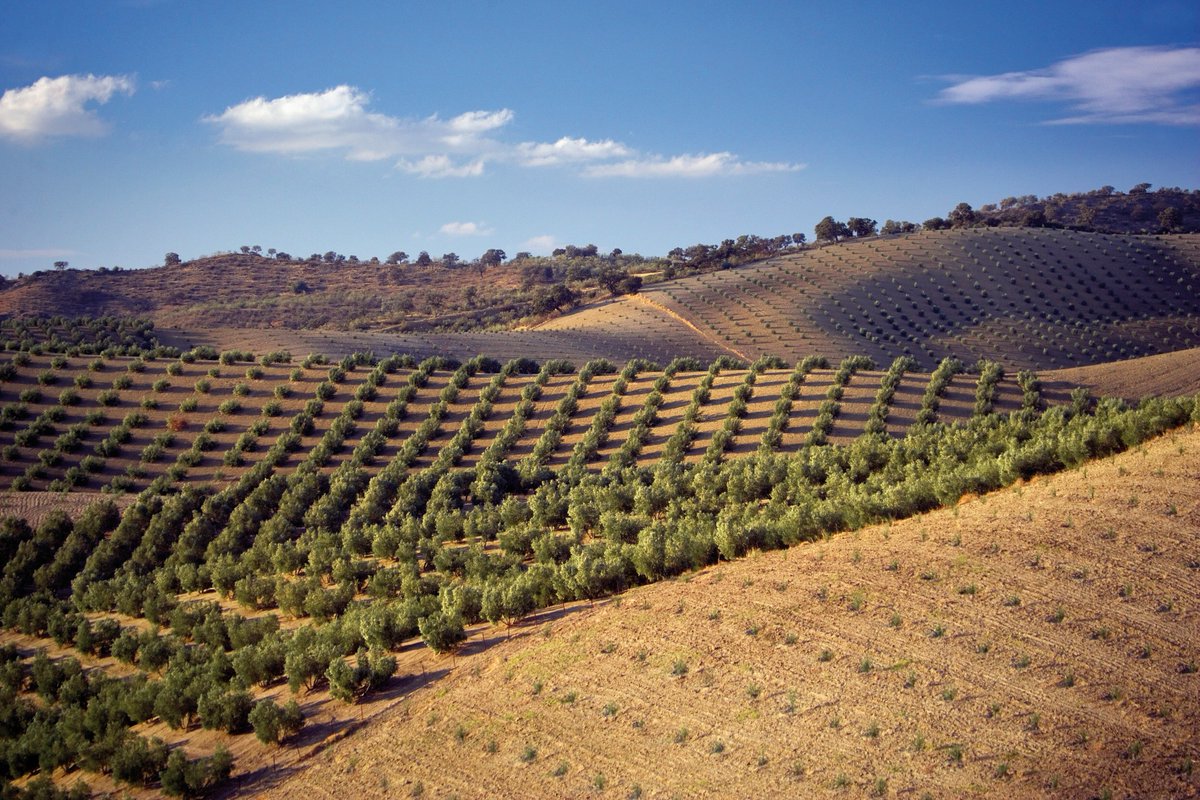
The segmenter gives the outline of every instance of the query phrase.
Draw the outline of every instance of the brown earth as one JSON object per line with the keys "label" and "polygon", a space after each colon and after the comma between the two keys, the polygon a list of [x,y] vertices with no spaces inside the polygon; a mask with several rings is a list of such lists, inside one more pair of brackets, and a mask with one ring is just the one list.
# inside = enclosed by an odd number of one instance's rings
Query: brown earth
{"label": "brown earth", "polygon": [[1117,362],[1049,372],[1043,375],[1043,380],[1065,384],[1088,387],[1096,396],[1115,396],[1134,400],[1149,396],[1184,396],[1200,393],[1200,347],[1192,349]]}
{"label": "brown earth", "polygon": [[1132,452],[908,520],[720,565],[558,617],[519,625],[507,641],[454,658],[435,659],[440,679],[405,692],[371,724],[274,781],[247,779],[231,795],[331,797],[733,797],[888,796],[975,797],[1194,797],[1200,795],[1200,673],[1200,601],[1196,573],[1200,566],[1200,429],[1165,436]]}

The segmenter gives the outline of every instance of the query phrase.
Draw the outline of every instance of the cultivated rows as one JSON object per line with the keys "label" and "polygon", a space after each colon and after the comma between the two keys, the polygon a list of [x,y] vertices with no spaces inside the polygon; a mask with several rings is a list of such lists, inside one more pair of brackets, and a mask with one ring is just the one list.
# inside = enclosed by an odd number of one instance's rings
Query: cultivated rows
{"label": "cultivated rows", "polygon": [[[406,469],[418,470],[431,465],[475,410],[474,430],[464,439],[455,466],[472,467],[503,430],[538,376],[514,373],[501,380],[483,370],[467,376],[434,423],[428,415],[455,377],[454,369],[434,368],[409,390],[415,367],[396,368],[373,389],[368,366],[345,371],[338,366],[202,362],[34,355],[0,384],[0,483],[15,490],[112,489],[136,492],[162,476],[185,485],[232,481],[267,454],[273,442],[309,410],[283,468],[317,446],[341,417],[349,415],[342,441],[322,459],[322,472],[334,472],[384,419],[401,391],[412,392],[392,427],[381,428],[378,447],[366,463],[370,472],[390,463],[414,432],[425,425],[428,439]],[[726,433],[722,452],[734,456],[758,451],[785,387],[794,383],[790,407],[779,418],[775,450],[788,454],[807,441],[836,376],[832,368],[813,367],[798,381],[787,368],[761,367],[750,384],[745,370],[724,362],[711,374],[684,369],[667,376],[639,365],[622,378],[612,373],[592,375],[561,422],[561,435],[541,461],[553,470],[566,463],[607,402],[601,442],[575,461],[591,469],[602,469],[627,440],[640,414],[645,431],[635,457],[640,464],[657,461],[685,419],[694,429],[683,457],[688,462],[700,460],[727,418],[737,416],[736,428]],[[517,464],[529,458],[577,376],[573,367],[543,375],[539,392],[529,405],[525,422],[500,459]],[[884,373],[860,367],[848,379],[826,434],[830,441],[846,443],[862,433]],[[886,432],[901,436],[917,416],[930,376],[910,371],[902,374],[887,407]],[[977,375],[961,373],[943,388],[936,420],[966,420],[973,414]],[[1020,389],[1011,377],[999,381],[996,410],[1007,413],[1021,406]],[[694,392],[708,376],[708,396],[697,399]],[[731,416],[730,405],[740,392],[744,407]],[[491,399],[484,415],[478,407],[484,391]],[[651,393],[656,394],[653,415],[644,410]],[[1056,389],[1050,401],[1061,402],[1063,392]]]}
{"label": "cultivated rows", "polygon": [[754,266],[696,276],[653,287],[644,292],[646,300],[704,333],[710,340],[742,354],[779,353],[789,358],[808,352],[825,352],[837,357],[863,352],[879,361],[910,354],[927,370],[948,355],[971,362],[985,356],[1019,368],[1049,369],[1114,360],[1189,347],[1200,343],[1200,274],[1195,237],[1135,237],[1055,231],[999,229],[933,232],[814,249]]}

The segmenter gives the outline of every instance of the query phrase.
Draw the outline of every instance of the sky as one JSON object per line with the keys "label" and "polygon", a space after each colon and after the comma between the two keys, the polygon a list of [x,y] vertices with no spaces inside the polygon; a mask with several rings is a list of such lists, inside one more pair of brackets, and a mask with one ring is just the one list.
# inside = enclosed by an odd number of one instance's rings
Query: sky
{"label": "sky", "polygon": [[344,2],[180,0],[6,0],[0,23],[0,274],[17,275],[67,260],[73,268],[154,266],[171,250],[188,259],[249,244],[300,255],[331,250],[364,259],[404,251],[475,258],[489,248],[545,254],[569,243],[660,256],[672,248],[754,234],[808,233],[822,216],[925,220],[965,201],[977,206],[1013,195],[1084,191],[1106,185],[1200,186],[1200,9],[1191,1],[878,3],[772,2]]}

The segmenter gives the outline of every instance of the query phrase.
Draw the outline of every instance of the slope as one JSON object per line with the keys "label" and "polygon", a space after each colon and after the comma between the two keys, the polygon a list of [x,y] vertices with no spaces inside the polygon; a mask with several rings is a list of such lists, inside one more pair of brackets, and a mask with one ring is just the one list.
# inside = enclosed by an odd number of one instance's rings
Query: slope
{"label": "slope", "polygon": [[432,667],[449,673],[427,689],[409,685],[410,697],[349,740],[334,744],[273,786],[243,784],[240,789],[282,798],[302,792],[308,797],[620,797],[839,796],[846,790],[880,796],[991,797],[1197,796],[1200,785],[1193,763],[1200,754],[1200,622],[1196,576],[1200,529],[1200,430],[1175,433],[1105,461],[909,520],[713,567],[675,581],[635,589],[592,608],[576,608],[469,645],[465,654]]}
{"label": "slope", "polygon": [[570,331],[579,336],[635,326],[657,340],[688,331],[745,358],[768,353],[790,359],[817,352],[834,359],[861,352],[883,362],[900,355],[913,356],[926,370],[950,354],[969,362],[988,357],[1014,369],[1054,369],[1112,361],[1198,346],[1200,335],[1200,235],[1157,236],[1108,235],[1049,229],[966,229],[871,238],[807,250],[746,267],[698,275],[651,286],[637,297],[623,298],[543,323],[538,330]]}

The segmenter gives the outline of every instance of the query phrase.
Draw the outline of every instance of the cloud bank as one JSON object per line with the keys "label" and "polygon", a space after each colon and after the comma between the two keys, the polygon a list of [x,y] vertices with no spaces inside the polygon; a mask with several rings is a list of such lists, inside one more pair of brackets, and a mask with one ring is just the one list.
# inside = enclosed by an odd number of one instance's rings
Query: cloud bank
{"label": "cloud bank", "polygon": [[68,75],[55,78],[43,77],[27,87],[6,90],[0,98],[0,136],[29,143],[37,142],[50,137],[93,137],[105,134],[109,126],[87,105],[92,104],[104,105],[116,94],[132,95],[135,90],[134,80],[127,76],[101,76],[89,75]]}
{"label": "cloud bank", "polygon": [[569,167],[588,177],[701,177],[801,170],[802,164],[747,162],[728,152],[671,156],[641,153],[612,139],[593,140],[564,136],[552,142],[514,142],[503,139],[503,132],[516,116],[510,109],[468,111],[445,121],[439,117],[402,118],[369,111],[370,94],[346,84],[322,92],[294,94],[272,99],[258,97],[230,107],[221,113],[202,118],[219,129],[220,142],[246,152],[298,155],[326,152],[339,153],[349,160],[366,161],[393,160],[399,170],[425,178],[472,177],[482,175],[489,163],[507,163],[523,168]]}
{"label": "cloud bank", "polygon": [[1099,50],[1060,61],[1044,69],[958,79],[939,93],[938,100],[952,104],[977,104],[1002,100],[1056,101],[1067,105],[1068,114],[1049,120],[1049,124],[1113,124],[1144,123],[1174,125],[1200,125],[1200,105],[1195,94],[1200,87],[1200,48],[1144,47],[1126,47]]}

